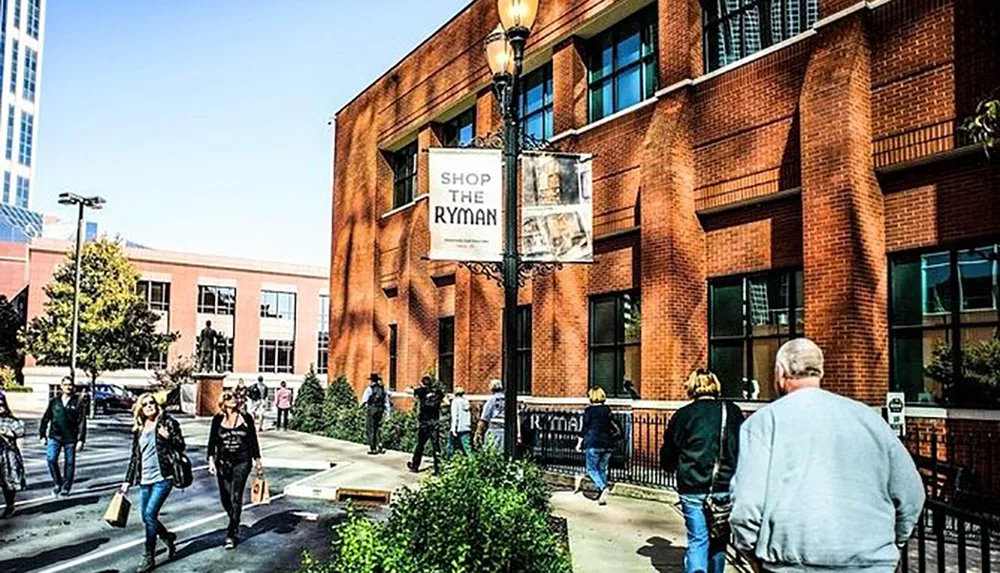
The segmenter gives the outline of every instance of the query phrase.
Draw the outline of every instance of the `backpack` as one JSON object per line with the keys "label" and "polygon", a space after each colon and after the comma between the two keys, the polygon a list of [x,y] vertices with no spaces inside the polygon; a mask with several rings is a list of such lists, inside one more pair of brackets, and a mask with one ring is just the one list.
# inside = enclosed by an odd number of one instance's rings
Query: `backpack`
{"label": "backpack", "polygon": [[381,384],[377,384],[371,387],[371,392],[367,401],[366,404],[369,408],[383,408],[385,403],[386,393],[384,388]]}
{"label": "backpack", "polygon": [[260,390],[257,385],[252,385],[254,386],[250,386],[247,392],[248,397],[250,400],[257,401],[261,399],[261,394]]}

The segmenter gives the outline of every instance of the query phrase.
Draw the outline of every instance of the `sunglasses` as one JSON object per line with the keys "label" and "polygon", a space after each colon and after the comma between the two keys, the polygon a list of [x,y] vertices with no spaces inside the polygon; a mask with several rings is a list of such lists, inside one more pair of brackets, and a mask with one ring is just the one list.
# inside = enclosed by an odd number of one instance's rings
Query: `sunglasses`
{"label": "sunglasses", "polygon": [[224,393],[222,395],[222,400],[227,401],[235,398],[234,394],[230,393]]}
{"label": "sunglasses", "polygon": [[140,404],[144,407],[152,406],[156,406],[157,404],[156,402],[152,400],[147,400],[149,401],[145,401]]}

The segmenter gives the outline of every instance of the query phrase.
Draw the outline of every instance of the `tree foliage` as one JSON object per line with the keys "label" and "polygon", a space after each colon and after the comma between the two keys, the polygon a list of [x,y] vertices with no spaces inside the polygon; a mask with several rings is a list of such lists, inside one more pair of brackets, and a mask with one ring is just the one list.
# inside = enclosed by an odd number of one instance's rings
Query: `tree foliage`
{"label": "tree foliage", "polygon": [[952,348],[948,343],[940,342],[934,347],[931,361],[924,370],[928,376],[942,384],[944,403],[959,405],[995,405],[1000,403],[1000,340],[988,339],[965,345],[962,351],[961,370],[958,377],[955,376]]}
{"label": "tree foliage", "polygon": [[20,364],[19,346],[17,335],[23,324],[23,318],[14,305],[6,296],[0,294],[0,365],[13,369],[17,368]]}
{"label": "tree foliage", "polygon": [[988,155],[998,147],[998,137],[1000,137],[1000,98],[996,94],[979,102],[975,113],[964,120],[961,128],[968,133],[973,141],[983,145]]}
{"label": "tree foliage", "polygon": [[[101,373],[133,367],[148,357],[166,351],[170,343],[178,338],[177,333],[158,333],[156,326],[159,316],[150,309],[136,290],[139,275],[126,257],[119,241],[104,238],[84,245],[81,260],[80,306],[77,365],[95,381]],[[24,352],[33,355],[41,365],[66,365],[70,363],[75,272],[75,254],[70,251],[64,263],[57,268],[51,281],[43,288],[47,298],[42,315],[32,319],[20,336]]]}

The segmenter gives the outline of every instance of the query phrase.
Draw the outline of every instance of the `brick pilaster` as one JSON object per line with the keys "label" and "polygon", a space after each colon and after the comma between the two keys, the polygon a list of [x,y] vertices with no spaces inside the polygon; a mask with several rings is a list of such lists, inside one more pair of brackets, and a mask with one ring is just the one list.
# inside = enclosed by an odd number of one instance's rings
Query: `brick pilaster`
{"label": "brick pilaster", "polygon": [[558,134],[570,129],[584,126],[587,122],[587,103],[588,99],[585,61],[582,40],[573,36],[554,47],[552,60],[553,72],[553,89],[554,107],[553,112],[554,134]]}

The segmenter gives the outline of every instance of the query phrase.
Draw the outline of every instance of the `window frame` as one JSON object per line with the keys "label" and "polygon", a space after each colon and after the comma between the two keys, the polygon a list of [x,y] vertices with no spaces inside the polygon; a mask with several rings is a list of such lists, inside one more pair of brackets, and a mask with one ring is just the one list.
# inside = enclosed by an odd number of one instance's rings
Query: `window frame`
{"label": "window frame", "polygon": [[6,142],[5,158],[9,161],[13,161],[13,143],[15,130],[14,127],[16,116],[15,106],[13,104],[9,104],[8,109],[8,128]]}
{"label": "window frame", "polygon": [[[594,364],[595,352],[604,352],[611,351],[615,352],[615,371],[613,379],[614,386],[610,392],[606,392],[610,398],[632,398],[624,384],[624,377],[626,368],[625,357],[627,349],[631,347],[638,347],[640,351],[640,380],[632,381],[641,394],[641,316],[642,302],[640,289],[636,288],[622,291],[595,294],[588,297],[588,388],[593,388],[597,386],[594,379],[595,369]],[[614,300],[615,309],[614,342],[595,343],[595,312],[597,304],[610,300]],[[639,330],[640,334],[637,341],[629,342],[625,333],[624,308],[624,300],[625,296],[631,296],[635,302],[639,312]]]}
{"label": "window frame", "polygon": [[[455,317],[453,316],[439,317],[438,322],[438,342],[437,346],[438,354],[438,381],[443,384],[447,391],[451,392],[454,386],[454,375]],[[449,325],[449,329],[451,334],[450,348],[442,348],[448,344],[443,333],[445,330],[445,325]],[[441,367],[446,361],[449,365],[450,377],[446,379],[442,374],[445,369]]]}
{"label": "window frame", "polygon": [[[515,382],[519,396],[532,396],[532,340],[533,336],[532,305],[518,305],[516,318],[517,326],[516,333]],[[526,378],[521,375],[525,372],[527,373]]]}
{"label": "window frame", "polygon": [[41,0],[28,0],[28,11],[26,29],[29,36],[36,40],[39,38],[40,28],[40,24]]}
{"label": "window frame", "polygon": [[9,170],[4,170],[3,195],[3,203],[10,203],[11,174]]}
{"label": "window frame", "polygon": [[[196,308],[198,313],[228,316],[235,316],[235,311],[237,290],[236,287],[232,287],[213,285],[198,285],[198,292],[196,302]],[[231,290],[232,304],[222,304],[222,291],[227,291],[225,294],[231,294],[227,292]],[[210,291],[214,294],[214,302],[210,305],[204,302],[204,294]]]}
{"label": "window frame", "polygon": [[30,204],[30,178],[19,175],[16,176],[15,198],[15,205],[22,208],[27,209]]}
{"label": "window frame", "polygon": [[328,374],[329,356],[329,350],[330,336],[328,331],[326,332],[319,332],[317,335],[317,350],[316,373],[319,374]]}
{"label": "window frame", "polygon": [[[290,374],[294,372],[294,358],[295,346],[294,341],[286,340],[260,339],[258,347],[259,351],[258,358],[258,371],[264,373],[277,373]],[[273,363],[269,363],[266,359],[268,351],[273,351],[273,355],[274,359]],[[283,363],[282,357],[284,357],[287,363]]]}
{"label": "window frame", "polygon": [[[554,134],[554,95],[553,63],[549,61],[521,77],[519,105],[521,132],[523,137],[530,136],[540,141],[550,140]],[[539,85],[542,85],[542,104],[539,109],[526,113],[528,91]],[[527,129],[529,120],[541,116],[542,130],[541,135],[528,134]]]}
{"label": "window frame", "polygon": [[13,0],[14,4],[13,20],[13,24],[14,28],[19,29],[20,25],[21,15],[21,0]]}
{"label": "window frame", "polygon": [[[587,105],[588,122],[592,123],[603,119],[648,99],[655,95],[659,81],[658,58],[658,19],[657,4],[655,3],[639,10],[588,40],[586,45]],[[639,32],[639,56],[637,60],[619,67],[618,54],[623,34],[633,25],[637,25]],[[618,80],[633,69],[639,69],[639,83],[640,89],[637,102],[624,106],[620,105]],[[611,50],[611,69],[609,73],[595,78],[594,59],[603,51],[601,47],[607,40]],[[611,111],[607,113],[595,114],[595,93],[606,83],[611,83]],[[651,47],[649,53],[644,54],[642,48],[647,45]],[[651,69],[652,79],[648,77]]]}
{"label": "window frame", "polygon": [[[474,103],[472,106],[464,110],[453,118],[443,123],[441,129],[443,147],[466,147],[476,136],[476,106]],[[471,135],[469,139],[463,141],[461,138],[461,131],[467,127],[471,127]]]}
{"label": "window frame", "polygon": [[22,97],[31,102],[35,102],[36,89],[37,85],[37,64],[38,52],[34,50],[29,46],[25,46],[25,51],[24,72],[23,76]]}
{"label": "window frame", "polygon": [[9,93],[16,95],[18,62],[19,56],[19,41],[15,38],[12,43],[11,60],[12,65],[11,70],[11,76],[9,86]]}
{"label": "window frame", "polygon": [[21,114],[20,131],[18,161],[19,164],[27,167],[31,167],[33,151],[33,142],[34,118],[33,114],[22,110]]}
{"label": "window frame", "polygon": [[[137,283],[136,289],[146,302],[149,310],[169,312],[170,308],[170,282],[141,279]],[[154,285],[160,287],[161,295],[158,300],[154,300]]]}
{"label": "window frame", "polygon": [[393,176],[393,210],[406,205],[415,201],[418,181],[418,163],[417,159],[418,153],[418,142],[414,140],[391,154],[391,165]]}
{"label": "window frame", "polygon": [[[286,291],[262,290],[260,292],[260,317],[273,319],[294,321],[296,317],[297,293]],[[290,306],[289,315],[282,311],[282,307],[286,304]],[[270,311],[271,306],[267,299],[273,298],[274,312]]]}
{"label": "window frame", "polygon": [[[808,31],[818,18],[818,0],[738,0],[738,7],[731,12],[722,4],[727,0],[711,0],[711,10],[707,6],[706,0],[702,0],[702,42],[704,71],[708,73],[743,60],[757,53]],[[720,34],[727,45],[733,36],[731,32],[733,20],[738,21],[740,48],[740,57],[731,61],[721,62],[724,52],[720,50]],[[748,36],[744,17],[756,11],[757,49],[752,52],[747,52]],[[774,34],[773,18],[776,4],[778,8],[781,28],[776,38]],[[797,6],[797,30],[792,25],[792,14],[789,8],[793,5]]]}

